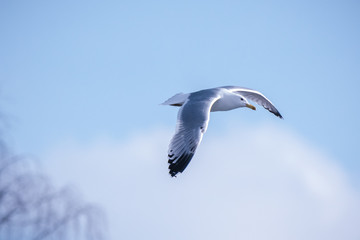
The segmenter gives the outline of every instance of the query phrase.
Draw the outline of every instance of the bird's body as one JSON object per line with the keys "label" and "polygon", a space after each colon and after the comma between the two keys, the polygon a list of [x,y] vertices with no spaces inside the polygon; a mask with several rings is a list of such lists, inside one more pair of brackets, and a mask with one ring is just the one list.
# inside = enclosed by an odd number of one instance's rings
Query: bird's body
{"label": "bird's body", "polygon": [[250,89],[239,87],[225,86],[227,87],[221,87],[197,91],[192,93],[184,94],[180,93],[175,95],[163,103],[163,105],[179,106],[178,118],[176,126],[176,131],[170,143],[168,154],[169,172],[171,176],[176,176],[176,174],[183,171],[189,163],[202,139],[203,135],[206,131],[210,116],[210,112],[221,111],[226,111],[242,107],[247,107],[255,110],[254,106],[248,103],[247,98],[259,104],[277,116],[283,118],[279,112],[274,106],[264,95],[257,91]]}

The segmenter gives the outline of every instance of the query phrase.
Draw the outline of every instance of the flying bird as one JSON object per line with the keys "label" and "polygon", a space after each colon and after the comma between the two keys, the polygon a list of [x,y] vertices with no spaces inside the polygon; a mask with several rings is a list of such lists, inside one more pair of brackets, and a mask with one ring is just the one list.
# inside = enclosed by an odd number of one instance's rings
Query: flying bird
{"label": "flying bird", "polygon": [[182,173],[187,166],[194,155],[196,150],[202,139],[203,135],[207,129],[210,116],[210,112],[221,111],[226,111],[238,108],[245,107],[255,110],[257,109],[247,101],[248,99],[262,106],[276,116],[282,118],[280,113],[271,102],[271,101],[258,91],[247,88],[232,86],[224,86],[215,88],[207,89],[185,94],[180,92],[161,104],[180,107],[178,114],[175,134],[171,140],[168,152],[169,173],[172,177],[176,176],[179,172]]}

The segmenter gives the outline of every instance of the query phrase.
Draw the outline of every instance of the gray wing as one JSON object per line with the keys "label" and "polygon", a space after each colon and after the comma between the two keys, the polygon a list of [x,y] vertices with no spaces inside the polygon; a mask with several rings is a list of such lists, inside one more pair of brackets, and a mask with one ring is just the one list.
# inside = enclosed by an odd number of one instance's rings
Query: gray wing
{"label": "gray wing", "polygon": [[202,100],[195,99],[190,96],[189,98],[179,110],[175,134],[172,139],[169,146],[168,154],[169,172],[172,177],[176,176],[179,172],[183,172],[189,163],[195,153],[196,149],[200,143],[208,125],[211,107],[215,101],[220,98],[216,96]]}
{"label": "gray wing", "polygon": [[252,89],[240,87],[232,86],[226,86],[221,88],[225,88],[232,92],[235,92],[245,97],[246,98],[251,100],[262,106],[269,111],[275,115],[282,119],[283,118],[279,111],[276,108],[269,99],[266,98],[263,94],[258,91]]}

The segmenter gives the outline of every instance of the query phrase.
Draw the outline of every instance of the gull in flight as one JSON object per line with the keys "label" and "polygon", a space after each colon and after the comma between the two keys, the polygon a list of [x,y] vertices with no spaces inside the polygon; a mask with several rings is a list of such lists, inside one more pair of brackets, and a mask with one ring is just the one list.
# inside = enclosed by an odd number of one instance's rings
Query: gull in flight
{"label": "gull in flight", "polygon": [[175,134],[171,140],[169,147],[168,154],[169,172],[172,177],[176,176],[179,172],[182,173],[189,163],[202,139],[204,133],[206,132],[210,116],[210,112],[221,111],[226,111],[238,108],[245,107],[255,110],[257,109],[247,101],[248,99],[262,106],[276,116],[282,118],[280,113],[271,102],[263,94],[258,91],[246,88],[233,86],[225,86],[216,88],[202,90],[188,94],[179,93],[167,100],[162,105],[176,106],[180,107],[178,114]]}

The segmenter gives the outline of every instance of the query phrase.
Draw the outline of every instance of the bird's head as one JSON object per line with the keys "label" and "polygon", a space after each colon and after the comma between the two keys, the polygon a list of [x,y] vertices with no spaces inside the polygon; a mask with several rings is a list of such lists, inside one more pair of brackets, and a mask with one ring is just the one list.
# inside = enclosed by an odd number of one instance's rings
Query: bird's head
{"label": "bird's head", "polygon": [[244,96],[240,95],[238,95],[239,100],[238,100],[240,103],[241,107],[247,107],[253,110],[256,110],[256,107],[250,104]]}

